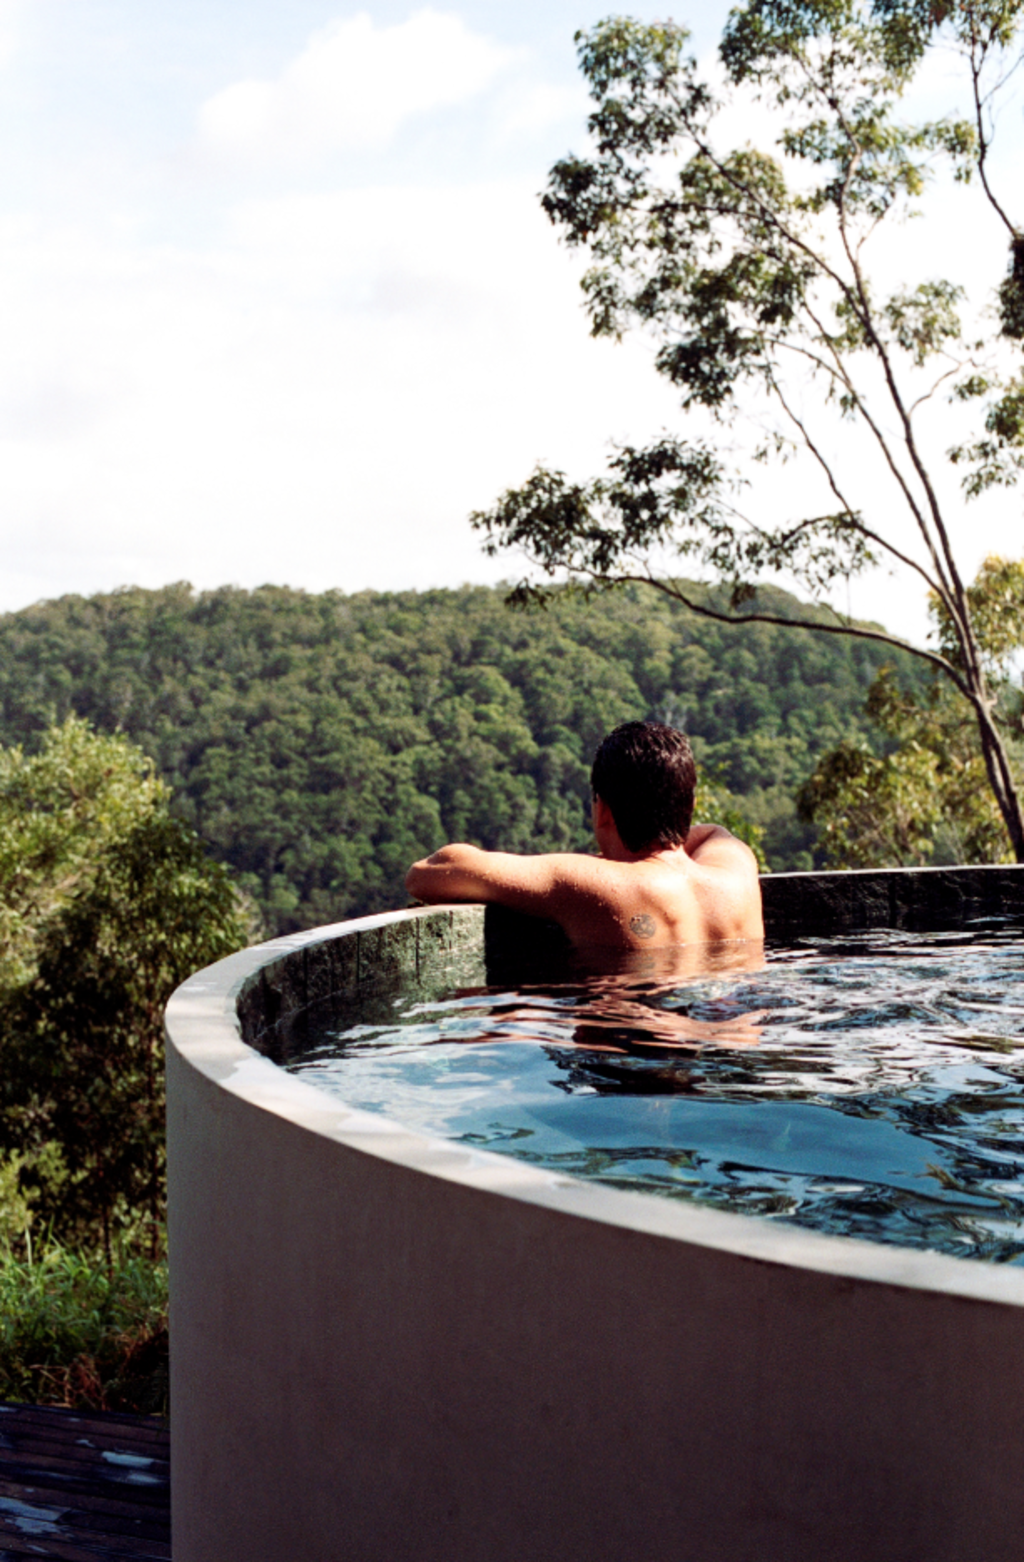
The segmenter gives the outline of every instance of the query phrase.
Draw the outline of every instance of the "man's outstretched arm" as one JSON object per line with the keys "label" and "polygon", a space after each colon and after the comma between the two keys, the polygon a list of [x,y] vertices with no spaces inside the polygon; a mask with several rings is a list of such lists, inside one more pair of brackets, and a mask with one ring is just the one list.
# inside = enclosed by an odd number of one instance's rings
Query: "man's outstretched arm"
{"label": "man's outstretched arm", "polygon": [[462,843],[447,845],[427,858],[413,864],[406,876],[406,888],[413,898],[432,904],[454,901],[492,901],[529,913],[557,918],[565,887],[571,881],[573,866],[589,860],[566,854],[549,854],[530,856],[488,851]]}

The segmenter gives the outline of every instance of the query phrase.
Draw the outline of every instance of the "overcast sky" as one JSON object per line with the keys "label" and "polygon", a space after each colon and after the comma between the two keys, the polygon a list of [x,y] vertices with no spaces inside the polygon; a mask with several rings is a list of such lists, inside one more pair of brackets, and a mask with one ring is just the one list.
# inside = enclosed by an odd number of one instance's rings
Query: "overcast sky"
{"label": "overcast sky", "polygon": [[[592,342],[579,302],[579,260],[563,250],[536,202],[552,160],[582,143],[587,102],[577,75],[572,34],[608,10],[554,0],[417,9],[383,0],[352,10],[326,0],[87,0],[0,0],[0,514],[4,540],[0,608],[16,608],[42,597],[188,579],[198,586],[276,582],[316,589],[424,587],[514,575],[515,561],[487,562],[465,517],[526,477],[539,458],[584,478],[601,468],[610,438],[641,440],[683,425],[673,393],[653,374],[650,344]],[[924,629],[920,593],[881,578],[856,588],[850,605],[916,635]],[[964,521],[964,548],[972,566],[988,547],[1020,555],[1019,498],[1011,496],[987,527]],[[970,258],[981,239],[960,217],[938,211],[925,241]],[[728,6],[706,1],[688,17],[700,54],[711,51]],[[985,263],[993,281],[1002,273],[1005,249],[993,235]],[[1014,151],[1022,140],[1019,108],[1004,130]],[[630,4],[631,14],[652,18],[664,7]]]}

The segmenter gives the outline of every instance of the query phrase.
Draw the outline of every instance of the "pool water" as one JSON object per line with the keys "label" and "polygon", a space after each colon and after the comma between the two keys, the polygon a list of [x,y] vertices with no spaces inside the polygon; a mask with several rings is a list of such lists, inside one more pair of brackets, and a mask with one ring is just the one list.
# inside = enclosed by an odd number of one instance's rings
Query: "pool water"
{"label": "pool water", "polygon": [[590,968],[577,957],[559,980],[512,988],[458,990],[430,1003],[399,993],[383,1020],[309,1034],[287,1066],[312,1083],[418,1130],[508,1154],[561,1173],[845,1235],[1000,1262],[1024,1264],[1024,934],[991,926],[966,933],[910,934],[895,932],[797,943],[765,954],[740,946],[646,954]]}

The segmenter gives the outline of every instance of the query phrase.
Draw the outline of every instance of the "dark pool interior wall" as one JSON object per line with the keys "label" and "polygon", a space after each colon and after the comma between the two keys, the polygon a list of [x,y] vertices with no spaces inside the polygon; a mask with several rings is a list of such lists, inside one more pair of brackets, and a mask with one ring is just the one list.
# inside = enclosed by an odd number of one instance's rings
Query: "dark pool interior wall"
{"label": "dark pool interior wall", "polygon": [[1024,923],[1024,865],[986,865],[958,867],[764,875],[762,883],[767,937],[773,941],[884,928],[929,932],[960,928],[980,919],[995,918]]}

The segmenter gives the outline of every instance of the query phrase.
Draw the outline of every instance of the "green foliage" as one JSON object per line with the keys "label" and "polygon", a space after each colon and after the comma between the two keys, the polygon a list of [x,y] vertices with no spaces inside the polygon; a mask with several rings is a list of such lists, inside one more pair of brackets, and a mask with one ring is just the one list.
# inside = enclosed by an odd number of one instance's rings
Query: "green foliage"
{"label": "green foliage", "polygon": [[0,1246],[10,1249],[16,1241],[30,1243],[30,1232],[33,1213],[31,1207],[33,1200],[23,1187],[21,1178],[29,1158],[14,1153],[0,1159]]}
{"label": "green foliage", "polygon": [[1024,340],[1024,235],[1016,235],[1012,238],[1010,261],[1007,274],[999,286],[998,295],[1002,334],[1012,340]]}
{"label": "green foliage", "polygon": [[[883,729],[900,743],[894,752],[881,758],[862,744],[843,743],[824,757],[799,793],[799,813],[819,825],[822,857],[827,866],[846,868],[923,865],[938,862],[996,862],[1013,860],[1006,829],[989,789],[969,710],[957,695],[937,685],[927,703],[899,702],[884,672],[872,690],[872,705]],[[889,707],[884,717],[878,711],[883,702]]]}
{"label": "green foliage", "polygon": [[[749,824],[764,829],[764,852],[774,869],[809,865],[815,830],[797,819],[792,795],[825,749],[868,725],[861,713],[866,690],[887,653],[870,642],[815,640],[798,631],[759,623],[733,628],[712,623],[638,585],[599,599],[556,594],[546,611],[509,612],[500,589],[315,596],[277,588],[201,593],[176,587],[46,603],[0,619],[0,738],[35,747],[51,721],[75,712],[106,732],[122,730],[151,756],[173,790],[174,808],[253,895],[272,930],[281,932],[402,905],[407,865],[451,838],[524,852],[589,847],[589,765],[600,737],[619,721],[654,715],[687,728],[711,780],[727,789]],[[757,599],[784,619],[809,611],[785,592],[770,590]],[[911,662],[900,659],[902,676],[915,687]]]}
{"label": "green foliage", "polygon": [[111,1266],[51,1243],[43,1250],[22,1259],[0,1245],[0,1399],[55,1404],[83,1410],[114,1410],[167,1415],[167,1264],[134,1256],[119,1256]]}
{"label": "green foliage", "polygon": [[[691,608],[736,622],[775,621],[750,595],[758,582],[782,571],[821,602],[840,581],[881,560],[909,569],[943,606],[951,637],[945,651],[918,650],[970,703],[985,759],[984,773],[1020,860],[1024,860],[1024,815],[992,704],[953,544],[949,506],[1016,482],[1024,463],[1024,385],[1017,358],[1024,335],[1024,240],[993,188],[988,171],[997,96],[1014,68],[1024,0],[949,0],[938,6],[910,0],[748,0],[730,12],[719,50],[727,85],[720,99],[699,73],[680,26],[611,17],[576,35],[580,66],[593,100],[589,156],[569,155],[553,166],[542,205],[570,245],[586,247],[592,263],[582,282],[592,332],[617,337],[635,326],[658,341],[657,367],[679,391],[683,409],[703,408],[734,442],[746,421],[756,437],[755,458],[809,456],[821,493],[805,513],[773,527],[745,509],[746,471],[731,472],[718,442],[664,436],[648,449],[622,448],[611,458],[608,475],[581,484],[544,467],[472,519],[490,553],[514,549],[534,567],[518,596],[541,598],[545,580],[582,582],[591,590],[642,578]],[[996,328],[964,324],[965,290],[933,275],[884,291],[868,267],[877,233],[914,215],[919,196],[943,168],[997,215],[1009,246],[1009,270],[991,278]],[[903,113],[906,90],[932,50],[958,61],[973,116],[910,122]],[[941,387],[960,407],[966,435],[947,453],[955,471],[927,465],[923,429]],[[759,99],[775,118],[769,147],[722,143],[723,109]],[[855,425],[890,492],[869,506],[857,488],[866,463],[835,451],[835,414]],[[819,633],[872,637],[906,647],[896,636],[850,623],[838,613],[802,621]],[[726,587],[724,599],[708,604],[674,576],[680,561]],[[893,525],[894,503],[912,526],[909,548]]]}
{"label": "green foliage", "polygon": [[28,756],[18,747],[0,753],[0,863],[4,901],[4,939],[0,949],[0,1145],[9,1153],[1,1183],[8,1231],[30,1213],[63,1240],[103,1244],[109,1256],[114,1230],[140,1238],[146,1220],[150,1246],[157,1241],[164,1197],[162,1009],[171,991],[187,974],[247,942],[248,922],[225,868],[208,860],[196,834],[169,812],[169,791],[148,759],[124,737],[94,734],[78,719],[45,732],[39,753]]}
{"label": "green foliage", "polygon": [[48,1142],[32,1153],[11,1152],[0,1155],[0,1250],[21,1253],[31,1258],[33,1243],[32,1231],[37,1224],[37,1207],[42,1189],[46,1188],[52,1200],[68,1177],[68,1171],[60,1148],[55,1142]]}
{"label": "green foliage", "polygon": [[[848,867],[921,864],[938,861],[993,862],[1012,860],[1009,836],[986,779],[985,763],[971,709],[960,693],[945,681],[935,681],[922,692],[903,691],[890,668],[883,668],[869,690],[865,712],[893,745],[887,756],[876,755],[865,742],[844,742],[824,756],[798,794],[800,815],[821,827],[821,846],[829,866]],[[1006,730],[1008,747],[1020,769],[1022,729],[1020,692],[1013,679],[1012,660],[1024,642],[1024,563],[989,557],[968,590],[980,652],[998,694],[998,718]],[[943,602],[933,597],[931,608],[937,637],[951,658],[959,652]]]}
{"label": "green foliage", "polygon": [[[984,560],[973,583],[967,589],[975,633],[991,680],[998,687],[1005,688],[1012,675],[1011,663],[1024,644],[1024,560],[1007,560],[995,554]],[[930,605],[936,636],[944,654],[952,661],[961,653],[945,604],[939,598],[933,598]]]}
{"label": "green foliage", "polygon": [[958,340],[961,333],[960,321],[955,309],[956,302],[964,296],[964,289],[945,281],[922,282],[913,290],[902,290],[893,294],[883,305],[883,314],[894,341],[908,355],[917,367],[922,367],[929,357],[941,352],[945,342]]}
{"label": "green foliage", "polygon": [[1015,486],[1019,472],[1024,469],[1024,377],[1018,376],[1003,382],[1000,395],[989,405],[985,418],[985,435],[972,442],[951,447],[948,456],[954,465],[967,467],[963,480],[963,488],[968,498],[977,498],[990,488]]}
{"label": "green foliage", "polygon": [[61,729],[46,733],[40,752],[28,758],[18,746],[0,752],[0,979],[6,988],[26,979],[32,971],[39,934],[51,919],[86,882],[103,854],[168,800],[167,787],[157,778],[152,761],[117,737],[95,737],[84,723],[70,720]]}

